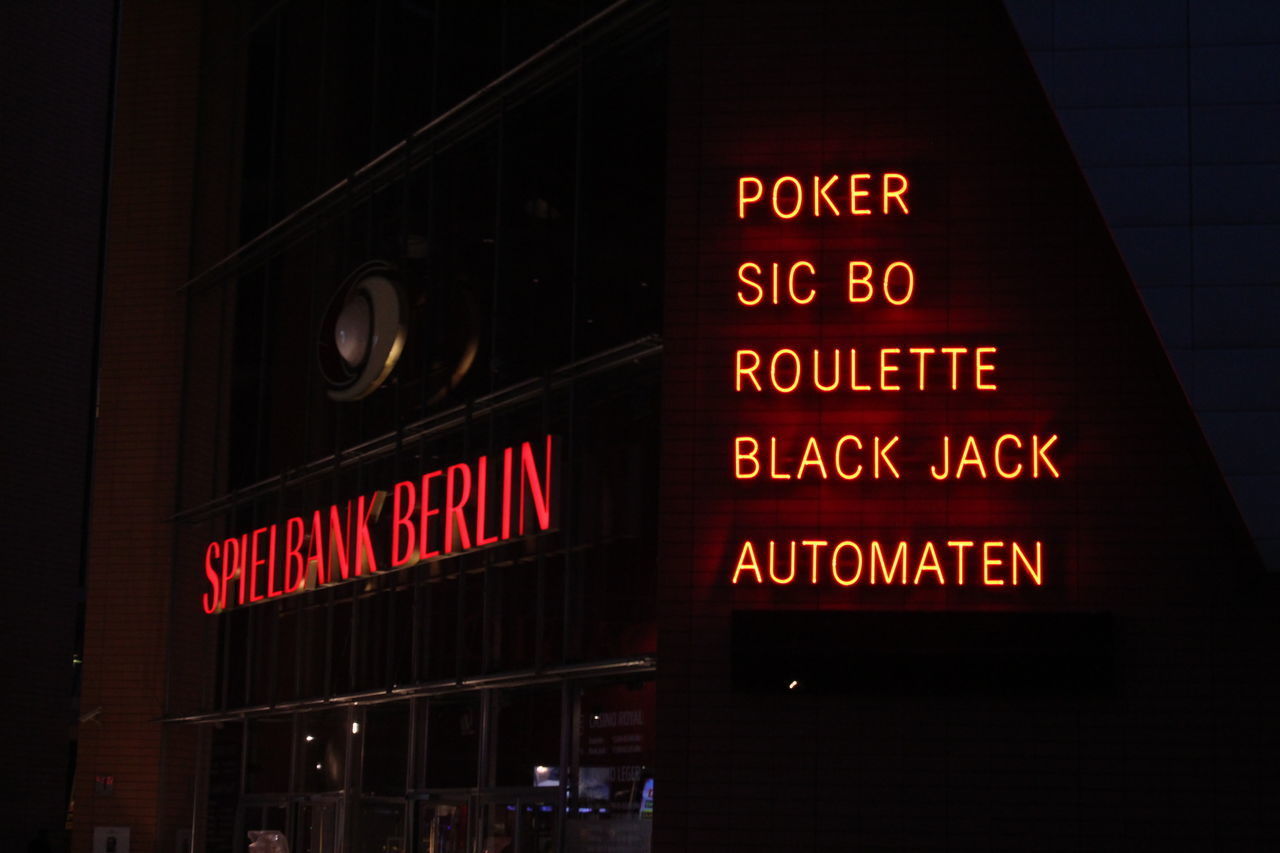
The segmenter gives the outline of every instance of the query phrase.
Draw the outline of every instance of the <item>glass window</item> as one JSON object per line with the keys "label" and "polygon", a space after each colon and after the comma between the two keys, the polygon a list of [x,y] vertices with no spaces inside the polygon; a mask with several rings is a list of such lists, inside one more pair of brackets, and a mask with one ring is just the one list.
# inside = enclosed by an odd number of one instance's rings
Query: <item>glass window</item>
{"label": "glass window", "polygon": [[426,618],[426,628],[421,634],[423,641],[422,653],[426,661],[425,676],[427,681],[436,681],[455,677],[457,669],[457,640],[459,579],[455,576],[425,583],[423,605]]}
{"label": "glass window", "polygon": [[352,848],[355,853],[401,853],[404,849],[405,815],[406,803],[383,800],[362,799],[357,805]]}
{"label": "glass window", "polygon": [[653,808],[655,729],[655,686],[653,680],[639,683],[596,685],[583,688],[578,704],[577,785],[576,803],[569,811],[566,827],[566,849],[573,851],[604,849],[626,853],[641,853],[650,849]]}
{"label": "glass window", "polygon": [[416,835],[414,853],[465,853],[469,852],[470,828],[472,811],[466,799],[448,803],[430,801],[418,801],[417,806]]}
{"label": "glass window", "polygon": [[572,343],[572,315],[576,140],[576,93],[573,85],[565,84],[509,111],[505,116],[502,141],[503,169],[501,180],[501,229],[499,233],[498,287],[493,347],[495,380],[500,387],[569,363]]}
{"label": "glass window", "polygon": [[414,605],[417,592],[414,586],[406,584],[408,572],[400,572],[396,579],[399,585],[390,593],[392,599],[390,610],[391,632],[391,687],[408,685],[414,681],[413,671],[415,634]]}
{"label": "glass window", "polygon": [[429,226],[426,244],[422,248],[426,282],[419,311],[414,316],[415,330],[422,340],[423,380],[421,405],[424,410],[461,401],[491,391],[491,319],[494,278],[494,252],[497,239],[498,131],[492,124],[438,154],[432,166]]}
{"label": "glass window", "polygon": [[306,713],[299,716],[296,736],[301,768],[301,784],[298,789],[307,792],[340,791],[344,788],[347,753],[347,741],[349,732],[348,709],[344,707]]}
{"label": "glass window", "polygon": [[227,722],[214,724],[212,728],[209,762],[208,791],[205,822],[205,853],[231,853],[231,846],[236,824],[236,811],[240,796],[241,775],[243,752],[243,724]]}
{"label": "glass window", "polygon": [[488,569],[487,576],[495,588],[491,610],[492,626],[491,634],[492,650],[490,669],[496,671],[530,668],[534,665],[537,648],[538,609],[540,600],[538,560],[524,560]]}
{"label": "glass window", "polygon": [[442,112],[494,79],[500,72],[502,20],[501,14],[502,0],[444,0],[436,4],[439,23],[437,46],[439,50],[436,112]]}
{"label": "glass window", "polygon": [[392,627],[390,616],[390,593],[383,588],[386,578],[376,577],[371,580],[356,582],[357,587],[374,587],[374,592],[360,595],[356,600],[357,610],[356,633],[354,640],[354,649],[356,656],[356,672],[355,689],[362,691],[387,686],[387,661],[389,632]]}
{"label": "glass window", "polygon": [[409,703],[405,701],[370,706],[364,712],[364,720],[352,740],[358,739],[362,748],[362,789],[365,794],[382,796],[403,794],[405,790],[409,736]]}
{"label": "glass window", "polygon": [[275,621],[276,649],[275,701],[291,701],[298,697],[298,673],[297,660],[299,648],[298,639],[300,609],[298,600],[286,598],[277,604],[268,606],[278,613]]}
{"label": "glass window", "polygon": [[660,331],[663,278],[666,84],[663,43],[660,39],[624,50],[601,50],[589,58],[584,72],[580,192],[581,197],[579,273],[576,333],[579,343],[574,356],[578,357]]}
{"label": "glass window", "polygon": [[302,622],[301,651],[299,663],[299,692],[301,698],[312,698],[324,695],[327,669],[329,665],[326,652],[329,646],[328,641],[329,615],[327,605],[328,596],[323,593],[303,593],[301,618]]}
{"label": "glass window", "polygon": [[481,721],[479,695],[473,695],[456,699],[431,700],[427,703],[425,740],[425,770],[421,783],[423,788],[451,788],[474,787],[477,782],[478,752]]}
{"label": "glass window", "polygon": [[[374,145],[377,150],[384,150],[425,124],[431,115],[434,80],[436,3],[425,0],[382,0],[378,8],[379,45],[374,123]],[[443,75],[450,76],[452,71],[446,67]]]}
{"label": "glass window", "polygon": [[505,17],[505,31],[504,63],[507,68],[516,65],[566,33],[577,24],[580,16],[580,0],[521,0],[517,2],[509,2],[504,5]]}
{"label": "glass window", "polygon": [[291,717],[269,717],[253,719],[249,724],[248,752],[245,769],[246,793],[281,793],[290,791],[293,722]]}
{"label": "glass window", "polygon": [[491,697],[492,741],[495,755],[493,784],[500,787],[517,786],[555,785],[559,778],[560,762],[560,686],[556,686],[494,692]]}

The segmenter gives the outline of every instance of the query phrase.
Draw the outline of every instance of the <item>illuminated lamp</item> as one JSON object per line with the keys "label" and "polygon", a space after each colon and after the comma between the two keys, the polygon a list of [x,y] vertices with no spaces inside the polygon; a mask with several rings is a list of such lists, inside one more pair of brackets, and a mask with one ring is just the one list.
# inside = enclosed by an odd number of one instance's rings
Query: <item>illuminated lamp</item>
{"label": "illuminated lamp", "polygon": [[395,268],[389,264],[375,261],[364,265],[353,272],[338,289],[323,316],[318,344],[321,373],[327,385],[328,397],[338,401],[354,401],[369,395],[384,383],[393,370],[403,349],[406,336],[406,306]]}

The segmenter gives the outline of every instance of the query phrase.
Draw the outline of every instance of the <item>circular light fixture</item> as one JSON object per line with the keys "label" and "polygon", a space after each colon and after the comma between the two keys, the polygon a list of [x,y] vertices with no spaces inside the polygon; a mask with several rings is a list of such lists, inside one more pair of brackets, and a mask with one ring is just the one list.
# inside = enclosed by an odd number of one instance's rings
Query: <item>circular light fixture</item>
{"label": "circular light fixture", "polygon": [[349,367],[356,368],[364,362],[369,350],[371,328],[372,308],[367,297],[362,293],[355,293],[348,299],[339,313],[334,328],[334,341],[340,355]]}
{"label": "circular light fixture", "polygon": [[349,276],[338,289],[324,314],[318,344],[321,373],[328,386],[328,397],[338,401],[354,401],[369,395],[384,383],[394,368],[404,347],[406,332],[406,309],[394,266],[383,262],[371,262],[360,267]]}

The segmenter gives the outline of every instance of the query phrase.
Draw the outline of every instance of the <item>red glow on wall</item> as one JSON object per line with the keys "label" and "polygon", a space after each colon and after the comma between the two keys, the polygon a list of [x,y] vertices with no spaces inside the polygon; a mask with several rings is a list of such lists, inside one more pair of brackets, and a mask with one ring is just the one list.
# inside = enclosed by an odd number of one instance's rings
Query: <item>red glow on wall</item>
{"label": "red glow on wall", "polygon": [[[1028,515],[995,510],[1021,483],[1042,492],[1064,478],[1063,441],[1035,409],[1026,410],[1028,372],[1008,369],[1023,355],[1002,345],[1014,331],[1001,319],[950,304],[956,286],[916,253],[930,246],[940,216],[925,177],[925,203],[910,199],[916,184],[903,170],[795,170],[770,176],[754,172],[738,176],[731,230],[741,235],[742,257],[720,268],[712,281],[725,313],[702,324],[725,345],[720,385],[730,395],[713,410],[722,430],[732,509],[718,573],[734,589],[810,589],[857,598],[894,590],[961,589],[994,596],[1060,579],[1064,557]],[[954,489],[965,489],[963,500],[952,501]]]}

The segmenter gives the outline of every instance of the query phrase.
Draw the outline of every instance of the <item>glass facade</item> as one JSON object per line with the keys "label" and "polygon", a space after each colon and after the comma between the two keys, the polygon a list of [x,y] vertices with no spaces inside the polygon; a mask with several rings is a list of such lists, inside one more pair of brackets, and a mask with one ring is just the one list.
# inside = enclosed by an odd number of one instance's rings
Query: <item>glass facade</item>
{"label": "glass facade", "polygon": [[[206,771],[197,783],[195,824],[207,851],[244,851],[249,829],[281,829],[295,851],[456,851],[647,850],[652,813],[658,433],[667,38],[660,9],[644,3],[613,11],[591,2],[455,2],[448,0],[246,2],[207,5],[191,280],[185,285],[187,342],[167,704],[171,725],[198,725]],[[208,545],[305,516],[546,436],[560,440],[558,522],[551,529],[391,570],[382,543],[375,548],[382,571],[205,615],[200,607]],[[371,260],[382,263],[402,294],[405,334],[399,360],[381,388],[354,402],[330,399],[317,355],[344,278]]]}

